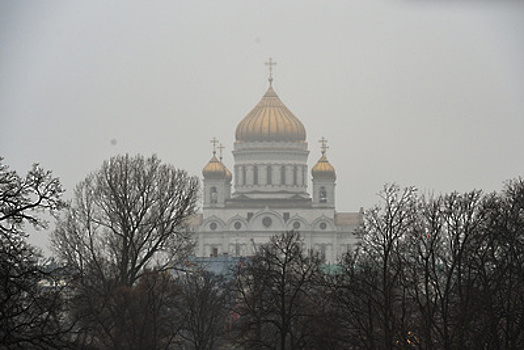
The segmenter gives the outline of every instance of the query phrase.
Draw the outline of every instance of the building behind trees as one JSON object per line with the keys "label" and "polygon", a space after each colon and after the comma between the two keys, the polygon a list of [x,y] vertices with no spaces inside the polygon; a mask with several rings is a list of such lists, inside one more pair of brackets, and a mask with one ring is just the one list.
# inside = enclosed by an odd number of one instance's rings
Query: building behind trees
{"label": "building behind trees", "polygon": [[[273,79],[270,75],[269,87],[258,104],[237,124],[233,153],[235,162],[232,173],[222,160],[222,145],[217,147],[218,141],[213,139],[213,156],[203,169],[203,211],[191,222],[197,244],[195,253],[199,258],[228,254],[236,257],[255,255],[257,245],[268,243],[273,235],[292,230],[299,231],[303,237],[305,246],[319,252],[325,261],[333,263],[356,243],[355,230],[362,221],[362,212],[337,212],[335,206],[335,188],[337,176],[334,168],[328,160],[326,140],[321,139],[321,157],[308,172],[308,159],[309,153],[305,126],[282,102],[272,86]],[[312,192],[307,191],[311,173],[312,179]]]}

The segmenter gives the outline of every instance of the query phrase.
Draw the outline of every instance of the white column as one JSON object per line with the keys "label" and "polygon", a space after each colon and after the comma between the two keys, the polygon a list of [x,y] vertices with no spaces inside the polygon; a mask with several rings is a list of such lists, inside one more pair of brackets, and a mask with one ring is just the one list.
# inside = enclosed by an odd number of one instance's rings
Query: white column
{"label": "white column", "polygon": [[267,168],[270,166],[268,165],[263,165],[259,166],[259,184],[262,185],[267,185]]}
{"label": "white column", "polygon": [[251,165],[247,165],[246,168],[246,177],[247,177],[246,181],[246,185],[251,186],[252,186],[254,182],[253,183],[254,178],[253,173],[253,166]]}
{"label": "white column", "polygon": [[293,184],[293,166],[291,165],[286,165],[286,185],[292,186]]}

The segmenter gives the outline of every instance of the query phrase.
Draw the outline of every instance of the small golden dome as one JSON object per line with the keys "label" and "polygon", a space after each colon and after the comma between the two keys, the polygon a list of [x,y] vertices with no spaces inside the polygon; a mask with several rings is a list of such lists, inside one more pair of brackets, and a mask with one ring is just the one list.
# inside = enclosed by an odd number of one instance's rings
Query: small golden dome
{"label": "small golden dome", "polygon": [[335,180],[336,179],[336,175],[334,167],[330,164],[325,155],[323,154],[321,157],[312,169],[311,171],[313,178],[318,179],[331,179]]}
{"label": "small golden dome", "polygon": [[312,173],[313,178],[318,179],[325,179],[334,180],[336,179],[336,175],[334,167],[330,164],[325,155],[328,148],[327,145],[327,140],[323,137],[319,141],[321,144],[321,151],[322,155],[321,157],[312,169],[311,173]]}
{"label": "small golden dome", "polygon": [[231,172],[227,169],[223,163],[217,159],[214,154],[212,158],[208,163],[203,169],[202,173],[205,179],[225,180],[229,182],[232,180],[232,176]]}
{"label": "small golden dome", "polygon": [[303,142],[306,138],[306,132],[304,126],[297,117],[295,117],[289,109],[284,105],[271,86],[270,86],[260,101],[242,120],[238,125],[236,131],[236,141],[242,142],[265,141]]}

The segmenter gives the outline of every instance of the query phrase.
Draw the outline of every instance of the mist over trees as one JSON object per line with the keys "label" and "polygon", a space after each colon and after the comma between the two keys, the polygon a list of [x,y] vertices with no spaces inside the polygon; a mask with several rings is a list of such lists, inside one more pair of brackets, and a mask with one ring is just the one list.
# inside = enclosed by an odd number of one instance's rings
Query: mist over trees
{"label": "mist over trees", "polygon": [[[63,191],[57,179],[36,164],[24,178],[0,164],[0,349],[17,349],[325,349],[524,349],[524,180],[519,178],[506,182],[503,192],[486,194],[479,191],[438,195],[421,194],[416,189],[387,184],[380,194],[380,203],[365,212],[363,224],[357,233],[361,241],[335,265],[324,265],[320,256],[304,247],[300,232],[283,232],[257,248],[257,252],[234,268],[229,279],[213,275],[185,261],[194,244],[184,223],[195,212],[198,195],[198,180],[154,157],[121,155],[110,159],[77,186],[72,201],[64,204],[60,198]],[[52,238],[56,259],[64,268],[45,263],[36,250],[27,243],[24,224],[46,229],[42,212],[60,213]]]}
{"label": "mist over trees", "polygon": [[517,349],[524,347],[524,216],[524,180],[519,179],[508,182],[502,194],[482,194],[479,190],[463,194],[454,193],[427,197],[419,195],[411,188],[402,190],[396,186],[387,186],[382,193],[382,203],[365,214],[365,221],[360,233],[362,239],[358,248],[346,256],[343,265],[346,271],[335,278],[334,288],[340,317],[345,329],[346,343],[360,349]]}
{"label": "mist over trees", "polygon": [[131,286],[136,282],[146,268],[164,269],[171,266],[191,252],[193,243],[184,226],[184,221],[195,212],[198,193],[198,178],[189,177],[186,172],[162,163],[156,156],[149,157],[123,155],[114,157],[103,163],[100,169],[90,174],[75,187],[74,198],[57,222],[57,227],[52,236],[52,244],[57,256],[67,262],[68,266],[101,283]]}
{"label": "mist over trees", "polygon": [[[198,178],[188,176],[186,172],[162,163],[156,156],[149,157],[123,155],[114,157],[103,163],[100,169],[90,174],[76,186],[73,199],[57,222],[56,228],[52,235],[52,245],[57,256],[76,274],[72,281],[74,308],[72,316],[77,322],[78,342],[84,346],[101,346],[117,349],[134,349],[136,342],[129,342],[129,314],[139,310],[129,308],[136,297],[137,307],[143,302],[155,309],[166,309],[170,302],[168,295],[172,293],[169,278],[165,281],[158,273],[166,270],[181,262],[192,250],[193,242],[184,225],[185,221],[194,213],[198,194]],[[157,337],[148,344],[154,348],[162,348],[153,345],[171,334],[162,334],[163,326],[159,325],[152,331]],[[168,319],[161,314],[151,313],[150,317],[157,316],[147,326],[155,325],[162,319]],[[146,290],[143,295],[133,290],[137,283]],[[141,280],[148,271],[154,271],[145,278]],[[157,305],[162,299],[167,305]],[[141,317],[147,315],[141,314],[132,317]]]}

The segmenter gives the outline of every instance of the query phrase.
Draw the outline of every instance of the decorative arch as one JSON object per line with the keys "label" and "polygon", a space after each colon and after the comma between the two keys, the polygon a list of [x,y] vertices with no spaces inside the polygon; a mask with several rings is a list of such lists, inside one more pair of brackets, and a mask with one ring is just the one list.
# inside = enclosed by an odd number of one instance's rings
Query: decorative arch
{"label": "decorative arch", "polygon": [[[290,231],[293,230],[301,232],[308,231],[310,230],[310,225],[305,218],[297,214],[296,214],[289,218],[289,219],[286,224],[287,224],[286,231]],[[298,228],[297,229],[295,223],[299,223],[300,227]]]}
{"label": "decorative arch", "polygon": [[321,186],[319,189],[319,203],[327,203],[328,195],[327,197],[327,192],[325,186]]}
{"label": "decorative arch", "polygon": [[[218,232],[223,231],[226,226],[225,222],[217,216],[214,215],[210,217],[203,221],[201,225],[202,231],[209,232]],[[210,227],[212,223],[216,224],[216,228],[214,230]]]}
{"label": "decorative arch", "polygon": [[[246,231],[248,226],[248,222],[245,217],[243,217],[239,215],[236,215],[231,218],[228,221],[226,226],[228,231],[236,231],[241,232]],[[243,226],[239,229],[236,228],[234,224],[238,222]]]}
{"label": "decorative arch", "polygon": [[[333,219],[328,217],[324,215],[323,215],[311,222],[311,229],[316,232],[332,231],[336,230]],[[326,226],[323,230],[321,227],[321,223],[325,223]]]}
{"label": "decorative arch", "polygon": [[251,231],[283,231],[286,229],[286,225],[280,213],[277,212],[266,207],[266,208],[255,213],[251,219],[250,218],[248,229]]}

